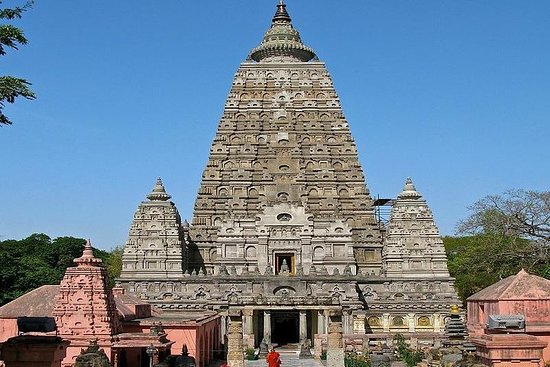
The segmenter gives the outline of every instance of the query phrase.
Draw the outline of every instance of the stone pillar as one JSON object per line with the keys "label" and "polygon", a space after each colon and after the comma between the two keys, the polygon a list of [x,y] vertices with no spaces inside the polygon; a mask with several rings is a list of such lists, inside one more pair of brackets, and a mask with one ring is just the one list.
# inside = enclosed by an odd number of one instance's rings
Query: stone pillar
{"label": "stone pillar", "polygon": [[440,332],[443,330],[444,324],[442,315],[438,313],[437,313],[433,315],[433,324],[434,332]]}
{"label": "stone pillar", "polygon": [[224,355],[227,355],[228,349],[228,336],[227,338],[228,332],[228,326],[227,317],[225,313],[222,313],[220,319],[220,342],[223,347],[224,351]]}
{"label": "stone pillar", "polygon": [[228,341],[227,362],[229,366],[234,367],[244,367],[243,342],[243,330],[241,312],[239,311],[230,311],[228,319]]}
{"label": "stone pillar", "polygon": [[327,346],[327,367],[344,367],[344,356],[342,328],[342,316],[340,311],[330,311],[328,327]]}
{"label": "stone pillar", "polygon": [[[227,335],[227,320],[226,316],[222,314],[221,319],[220,317],[221,323],[220,327],[221,331],[221,335],[222,337],[226,335]],[[224,340],[221,341],[224,342]]]}
{"label": "stone pillar", "polygon": [[350,310],[347,310],[343,311],[343,333],[346,334],[353,334],[353,322],[352,311]]}
{"label": "stone pillar", "polygon": [[253,310],[249,309],[245,309],[247,310],[243,310],[243,327],[244,341],[247,348],[249,347],[252,348],[254,347],[254,342],[253,319]]}
{"label": "stone pillar", "polygon": [[409,313],[407,316],[409,333],[410,332],[415,332],[416,322],[416,318],[414,313]]}
{"label": "stone pillar", "polygon": [[252,310],[246,309],[248,310],[243,310],[243,331],[245,335],[252,335],[253,333],[253,310]]}
{"label": "stone pillar", "polygon": [[269,346],[271,343],[271,315],[270,310],[264,310],[264,334],[263,339]]}
{"label": "stone pillar", "polygon": [[307,337],[307,322],[306,311],[304,310],[300,310],[299,313],[299,343],[303,343]]}
{"label": "stone pillar", "polygon": [[385,313],[383,314],[382,315],[382,321],[383,331],[385,332],[389,332],[390,330],[390,315],[389,313]]}
{"label": "stone pillar", "polygon": [[359,314],[354,315],[356,316],[352,316],[353,318],[353,333],[356,334],[365,334],[366,328],[365,329],[366,321],[366,315],[363,313]]}
{"label": "stone pillar", "polygon": [[318,334],[326,334],[326,328],[325,315],[323,310],[318,310],[317,313],[318,317],[317,318],[317,326]]}

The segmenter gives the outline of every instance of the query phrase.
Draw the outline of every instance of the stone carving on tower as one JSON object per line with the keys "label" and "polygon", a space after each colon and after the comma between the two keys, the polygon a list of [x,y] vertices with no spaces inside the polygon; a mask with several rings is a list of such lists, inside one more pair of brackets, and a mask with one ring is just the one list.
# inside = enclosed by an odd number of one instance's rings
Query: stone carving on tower
{"label": "stone carving on tower", "polygon": [[[318,335],[326,335],[330,314],[341,314],[343,334],[365,335],[371,332],[426,332],[426,339],[433,340],[434,332],[442,334],[445,315],[450,305],[457,302],[452,280],[447,272],[445,254],[429,208],[410,182],[396,201],[393,216],[387,228],[376,220],[374,206],[357,153],[356,147],[329,73],[312,49],[305,45],[293,25],[284,3],[280,2],[264,38],[237,70],[213,141],[196,200],[191,224],[181,223],[177,210],[159,181],[153,191],[137,210],[124,251],[121,284],[129,291],[165,310],[214,309],[224,316],[242,314],[243,339],[251,347],[285,338],[302,344]],[[277,325],[295,325],[297,332],[277,331]]]}
{"label": "stone carving on tower", "polygon": [[402,192],[398,195],[392,210],[391,217],[388,225],[383,256],[385,274],[389,277],[420,278],[426,277],[439,278],[448,278],[447,261],[444,245],[433,219],[432,213],[426,202],[416,190],[412,180],[408,178]]}
{"label": "stone carving on tower", "polygon": [[178,211],[174,203],[168,200],[172,197],[167,194],[160,178],[158,178],[152,192],[146,196],[148,200],[141,203],[136,212],[130,230],[128,240],[124,248],[122,263],[123,270],[120,279],[156,279],[179,278],[186,269],[186,257],[187,249],[184,237],[184,231]]}
{"label": "stone carving on tower", "polygon": [[190,266],[197,269],[206,268],[217,274],[217,266],[234,266],[238,274],[256,267],[263,273],[268,266],[278,268],[274,254],[287,252],[295,258],[290,266],[301,267],[306,274],[312,266],[325,266],[330,275],[335,271],[342,273],[347,266],[370,274],[379,274],[381,270],[381,254],[380,233],[374,215],[373,204],[357,154],[356,148],[330,76],[323,63],[315,60],[315,53],[302,43],[298,32],[294,29],[284,4],[279,4],[271,26],[260,45],[251,51],[249,60],[241,64],[235,76],[212,147],[196,202],[190,237],[197,247]]}
{"label": "stone carving on tower", "polygon": [[430,330],[442,332],[449,307],[459,302],[454,286],[454,279],[449,276],[445,251],[442,240],[430,209],[425,201],[415,187],[412,180],[408,178],[401,193],[399,193],[394,203],[384,239],[383,264],[383,277],[378,281],[370,282],[363,290],[370,308],[367,314],[368,329],[373,332],[394,330],[400,332],[420,332]]}
{"label": "stone carving on tower", "polygon": [[87,240],[82,256],[74,260],[77,266],[68,268],[61,282],[52,315],[55,319],[58,336],[70,341],[70,346],[65,360],[69,361],[79,353],[81,348],[87,347],[93,338],[99,346],[109,353],[113,342],[113,335],[121,330],[114,299],[112,293],[107,290],[106,269],[101,265],[102,260],[94,257],[91,243]]}

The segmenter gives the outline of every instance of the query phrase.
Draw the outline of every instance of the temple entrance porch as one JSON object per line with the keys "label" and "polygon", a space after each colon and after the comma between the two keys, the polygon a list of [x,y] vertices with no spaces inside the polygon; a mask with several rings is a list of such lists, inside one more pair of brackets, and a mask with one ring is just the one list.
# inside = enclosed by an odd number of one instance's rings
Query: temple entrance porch
{"label": "temple entrance porch", "polygon": [[279,307],[270,309],[249,309],[243,310],[243,331],[245,342],[248,346],[258,348],[263,339],[267,343],[275,346],[296,345],[297,347],[308,338],[313,344],[316,334],[327,334],[327,321],[326,310],[312,309],[303,309]]}
{"label": "temple entrance porch", "polygon": [[[268,345],[274,345],[282,356],[293,357],[295,363],[285,363],[291,366],[303,366],[302,360],[307,359],[313,361],[313,354],[320,356],[322,347],[327,353],[327,362],[330,366],[339,367],[344,367],[343,331],[342,324],[342,310],[331,307],[323,310],[312,308],[289,307],[279,306],[272,309],[257,309],[249,308],[228,310],[226,319],[222,326],[227,332],[227,363],[234,367],[256,367],[252,361],[244,361],[243,348],[260,348],[259,353],[260,358],[258,363],[266,364],[263,358],[267,353]],[[294,328],[297,320],[298,324],[297,329],[299,343],[289,343],[296,338],[294,329],[286,330],[289,335],[285,337],[281,334],[285,331],[284,326]],[[306,342],[317,339],[319,343],[316,347]],[[261,338],[261,345],[255,345],[254,341],[259,339],[258,334]],[[317,323],[312,321],[315,314],[318,318]],[[283,345],[273,342],[272,337],[279,341]],[[317,336],[324,336],[323,340]],[[274,329],[270,328],[273,323]]]}

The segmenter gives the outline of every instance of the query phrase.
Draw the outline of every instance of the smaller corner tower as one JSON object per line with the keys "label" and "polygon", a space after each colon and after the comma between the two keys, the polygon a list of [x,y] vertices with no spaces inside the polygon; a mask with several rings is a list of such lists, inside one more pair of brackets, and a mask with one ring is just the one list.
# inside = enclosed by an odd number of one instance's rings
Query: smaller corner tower
{"label": "smaller corner tower", "polygon": [[431,211],[421,194],[417,191],[411,179],[408,177],[402,192],[398,195],[392,210],[391,216],[388,226],[383,255],[384,269],[387,276],[392,277],[419,278],[450,277],[447,268],[447,260],[443,243]]}
{"label": "smaller corner tower", "polygon": [[148,200],[144,201],[139,205],[130,228],[128,240],[125,246],[122,261],[123,265],[120,280],[127,281],[149,279],[163,279],[178,278],[186,268],[187,258],[187,253],[183,230],[179,213],[174,203],[170,201],[171,196],[167,194],[161,179],[158,178],[151,193],[146,196]]}

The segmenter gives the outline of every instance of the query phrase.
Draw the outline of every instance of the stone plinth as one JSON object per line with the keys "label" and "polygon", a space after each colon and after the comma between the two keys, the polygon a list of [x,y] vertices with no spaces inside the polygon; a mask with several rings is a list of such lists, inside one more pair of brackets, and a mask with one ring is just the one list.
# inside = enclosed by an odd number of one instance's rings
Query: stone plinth
{"label": "stone plinth", "polygon": [[2,346],[2,351],[0,359],[4,361],[6,367],[57,367],[61,366],[61,362],[65,356],[66,348],[69,343],[58,337],[52,336],[19,336],[8,339]]}
{"label": "stone plinth", "polygon": [[477,349],[477,354],[480,358],[481,362],[489,366],[508,367],[516,366],[529,367],[536,367],[540,366],[543,355],[543,350],[548,344],[533,336],[525,334],[488,334],[472,339],[472,341]]}
{"label": "stone plinth", "polygon": [[243,335],[242,318],[240,313],[230,313],[228,323],[228,341],[227,364],[232,367],[244,367],[243,342]]}
{"label": "stone plinth", "polygon": [[342,322],[342,316],[338,313],[333,314],[329,315],[329,320],[327,342],[327,367],[343,367],[344,365],[343,333]]}

